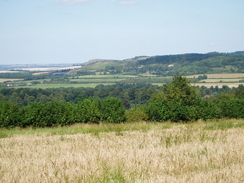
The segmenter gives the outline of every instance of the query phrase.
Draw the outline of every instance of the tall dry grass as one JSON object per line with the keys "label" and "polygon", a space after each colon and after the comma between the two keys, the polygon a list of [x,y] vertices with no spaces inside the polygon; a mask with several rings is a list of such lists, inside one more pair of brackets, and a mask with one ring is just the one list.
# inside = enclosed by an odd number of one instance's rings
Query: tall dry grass
{"label": "tall dry grass", "polygon": [[47,135],[18,135],[8,138],[0,139],[0,182],[8,183],[17,182],[23,183],[32,182],[42,183],[45,182],[111,182],[150,182],[154,183],[159,182],[179,183],[186,182],[206,183],[213,182],[244,182],[244,128],[233,128],[226,130],[209,130],[203,126],[182,124],[169,129],[151,129],[147,131],[133,131],[115,132],[92,134],[58,135],[53,136]]}

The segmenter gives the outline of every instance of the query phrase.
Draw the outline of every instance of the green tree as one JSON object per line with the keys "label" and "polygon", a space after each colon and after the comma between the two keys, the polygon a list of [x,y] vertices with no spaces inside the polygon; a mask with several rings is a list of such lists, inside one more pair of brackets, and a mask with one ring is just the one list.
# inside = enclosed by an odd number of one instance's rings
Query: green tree
{"label": "green tree", "polygon": [[186,78],[180,75],[178,76],[174,76],[173,79],[172,83],[164,85],[162,89],[163,92],[160,92],[153,96],[152,100],[164,99],[182,104],[183,105],[192,105],[199,101],[199,92],[197,88],[191,85],[190,81]]}
{"label": "green tree", "polygon": [[121,100],[121,99],[110,97],[111,98],[107,98],[102,101],[101,112],[101,120],[106,122],[109,123],[117,123],[124,122],[126,120],[125,115],[125,108]]}
{"label": "green tree", "polygon": [[81,97],[77,105],[76,116],[76,122],[81,122],[86,123],[90,122],[95,123],[99,123],[101,119],[101,110],[100,112],[101,104],[101,99],[97,98],[92,98],[84,99]]}
{"label": "green tree", "polygon": [[168,121],[168,120],[177,122],[178,121],[183,121],[194,120],[195,116],[191,114],[195,112],[195,106],[199,105],[200,99],[198,89],[195,87],[191,86],[190,81],[180,75],[181,76],[174,76],[173,79],[172,83],[164,85],[161,91],[153,95],[152,99],[151,100],[146,108],[146,112],[148,116],[148,119],[154,121]]}
{"label": "green tree", "polygon": [[19,115],[19,106],[16,104],[4,101],[0,101],[0,127],[12,128],[13,127],[18,126],[19,120],[20,120]]}

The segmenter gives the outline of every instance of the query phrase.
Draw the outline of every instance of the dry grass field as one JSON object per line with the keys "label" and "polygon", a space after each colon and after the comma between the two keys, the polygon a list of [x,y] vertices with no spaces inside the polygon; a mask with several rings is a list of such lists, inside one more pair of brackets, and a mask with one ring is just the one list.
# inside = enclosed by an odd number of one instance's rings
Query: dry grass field
{"label": "dry grass field", "polygon": [[0,83],[3,83],[7,81],[13,81],[24,80],[22,79],[6,79],[0,78]]}
{"label": "dry grass field", "polygon": [[9,183],[16,182],[21,183],[36,182],[34,183],[79,182],[89,183],[106,182],[146,182],[155,183],[159,182],[172,183],[190,183],[228,182],[237,183],[244,182],[244,136],[243,119],[240,126],[233,127],[234,123],[238,125],[239,121],[233,121],[230,123],[225,123],[221,128],[221,121],[214,123],[186,124],[173,125],[166,129],[156,124],[154,129],[151,127],[146,130],[126,131],[101,133],[62,135],[51,135],[48,133],[38,133],[30,135],[14,135],[10,137],[0,139],[0,182]]}

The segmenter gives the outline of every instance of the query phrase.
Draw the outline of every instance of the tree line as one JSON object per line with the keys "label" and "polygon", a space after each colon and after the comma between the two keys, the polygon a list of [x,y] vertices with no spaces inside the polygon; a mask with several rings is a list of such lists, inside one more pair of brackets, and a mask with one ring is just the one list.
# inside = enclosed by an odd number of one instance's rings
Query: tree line
{"label": "tree line", "polygon": [[59,101],[52,101],[45,103],[38,102],[34,102],[26,106],[22,107],[16,104],[4,101],[0,101],[0,127],[10,128],[15,127],[49,127],[69,125],[76,123],[97,123],[101,122],[110,123],[119,123],[125,121],[125,109],[120,99],[114,98],[108,98],[104,99],[92,98],[84,99],[80,98],[77,104],[67,102]]}
{"label": "tree line", "polygon": [[[132,105],[140,105],[147,104],[154,93],[161,90],[161,87],[153,85],[149,83],[144,82],[132,83],[122,82],[114,85],[106,86],[102,84],[98,85],[94,88],[83,88],[85,87],[77,88],[72,87],[68,88],[56,88],[42,89],[20,88],[4,88],[0,89],[0,100],[6,101],[17,104],[21,106],[25,106],[33,102],[39,102],[46,103],[50,101],[55,100],[74,103],[77,103],[80,95],[84,98],[95,97],[103,99],[109,97],[113,97],[118,98],[122,100],[127,101]],[[204,86],[196,87],[199,92],[199,97],[203,97],[206,95],[216,96],[222,93],[228,94],[232,94],[242,86],[241,84],[238,88],[231,88],[225,85],[221,89],[217,86],[208,88]]]}
{"label": "tree line", "polygon": [[[109,123],[117,123],[129,121],[139,121],[143,120],[160,122],[167,121],[177,122],[182,121],[194,121],[200,119],[206,120],[210,119],[229,118],[244,118],[244,86],[240,85],[237,89],[224,88],[220,89],[216,87],[208,90],[223,90],[222,92],[207,98],[201,97],[201,88],[192,86],[189,80],[180,75],[173,77],[172,83],[167,84],[162,87],[147,87],[137,88],[133,87],[125,89],[121,87],[109,88],[102,86],[92,89],[78,89],[70,88],[66,89],[62,88],[54,90],[30,89],[4,89],[0,90],[1,101],[0,102],[0,127],[4,127],[8,128],[13,127],[49,127],[61,125],[70,125],[76,123],[98,123],[102,122]],[[7,97],[12,95],[25,99],[28,95],[33,99],[23,105],[18,100],[12,101]],[[130,101],[133,101],[135,96],[145,96],[140,101],[148,101],[140,105],[137,105],[130,109]],[[35,101],[45,95],[50,97],[50,100],[44,101]],[[125,93],[129,100],[123,99]],[[109,90],[110,96],[105,95]],[[144,90],[148,95],[143,95]],[[101,95],[97,95],[98,90]],[[83,92],[87,92],[87,96]],[[120,99],[120,94],[123,94]],[[74,96],[76,97],[74,101]]]}

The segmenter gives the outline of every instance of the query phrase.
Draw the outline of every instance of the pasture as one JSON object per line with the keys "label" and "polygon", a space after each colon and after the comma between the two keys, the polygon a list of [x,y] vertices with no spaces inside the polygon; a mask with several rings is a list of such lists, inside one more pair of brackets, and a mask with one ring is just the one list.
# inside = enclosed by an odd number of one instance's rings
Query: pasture
{"label": "pasture", "polygon": [[83,125],[81,124],[68,127],[64,127],[37,129],[0,129],[1,134],[5,134],[0,141],[0,182],[41,182],[105,182],[166,182],[170,183],[187,182],[199,183],[216,182],[244,182],[244,120],[224,120],[192,123],[186,124],[160,123],[135,123],[119,124]]}

